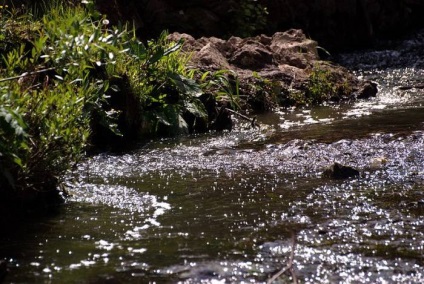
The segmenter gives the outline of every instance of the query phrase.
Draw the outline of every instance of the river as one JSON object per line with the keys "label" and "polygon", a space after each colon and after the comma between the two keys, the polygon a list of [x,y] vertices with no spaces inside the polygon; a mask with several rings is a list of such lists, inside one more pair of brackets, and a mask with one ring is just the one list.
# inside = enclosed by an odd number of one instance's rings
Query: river
{"label": "river", "polygon": [[[129,153],[120,155],[102,154],[87,159],[67,177],[67,185],[72,196],[54,215],[12,225],[0,234],[0,258],[7,261],[10,270],[5,283],[264,283],[290,263],[292,268],[278,278],[274,283],[293,283],[293,277],[302,283],[424,283],[424,88],[412,88],[424,84],[424,31],[401,41],[386,42],[384,49],[337,55],[337,61],[351,69],[359,76],[377,82],[380,88],[377,97],[366,101],[301,109],[282,109],[273,114],[258,117],[261,127],[254,130],[239,120],[231,133],[209,134],[153,141]],[[350,166],[360,171],[360,176],[344,180],[323,179],[322,172],[335,162]]]}

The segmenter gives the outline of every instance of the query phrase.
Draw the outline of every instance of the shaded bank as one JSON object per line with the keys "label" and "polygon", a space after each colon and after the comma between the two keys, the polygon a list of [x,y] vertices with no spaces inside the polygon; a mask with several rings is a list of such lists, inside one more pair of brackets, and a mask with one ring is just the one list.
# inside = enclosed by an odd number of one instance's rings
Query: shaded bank
{"label": "shaded bank", "polygon": [[[231,35],[241,36],[248,34],[253,35],[263,33],[270,35],[276,32],[294,28],[303,29],[307,35],[319,41],[321,45],[330,50],[350,49],[368,46],[378,39],[398,37],[424,25],[421,18],[424,11],[424,2],[415,0],[319,0],[315,1],[305,0],[268,0],[252,1],[248,0],[218,1],[209,1],[197,0],[178,2],[169,0],[119,1],[97,0],[97,5],[102,12],[109,14],[112,21],[134,21],[140,35],[147,38],[158,34],[164,29],[174,32],[188,33],[195,37],[210,36],[225,37]],[[264,13],[265,8],[268,14]]]}
{"label": "shaded bank", "polygon": [[[230,35],[243,36],[264,33],[268,35],[292,28],[302,29],[310,37],[319,41],[321,45],[331,51],[360,48],[372,45],[377,39],[399,37],[424,26],[422,19],[424,11],[424,2],[419,0],[318,0],[314,1],[306,0],[241,0],[219,1],[195,0],[186,1],[156,0],[129,1],[119,0],[96,0],[96,4],[101,13],[107,14],[112,22],[134,22],[140,36],[146,38],[156,38],[165,28],[172,32],[188,33],[195,37],[208,36],[226,37]],[[3,3],[17,7],[23,4],[39,4],[39,1],[29,0],[8,0]],[[81,1],[71,0],[76,3]]]}

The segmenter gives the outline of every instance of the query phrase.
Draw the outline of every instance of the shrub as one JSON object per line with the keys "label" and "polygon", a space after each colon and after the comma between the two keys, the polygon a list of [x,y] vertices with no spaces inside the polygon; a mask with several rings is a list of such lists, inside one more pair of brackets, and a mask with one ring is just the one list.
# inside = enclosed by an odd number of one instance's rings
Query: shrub
{"label": "shrub", "polygon": [[[28,31],[24,38],[20,36],[3,57],[0,65],[2,77],[8,77],[0,81],[0,144],[0,180],[4,181],[1,191],[19,191],[31,189],[37,191],[50,191],[55,189],[59,179],[81,156],[89,135],[89,113],[87,109],[101,98],[103,89],[98,82],[89,80],[86,75],[88,66],[78,66],[84,63],[78,47],[74,44],[77,31],[77,21],[83,19],[85,15],[82,9],[76,10],[72,13],[64,8],[58,18],[54,20],[48,16],[43,17],[42,24],[35,22],[36,29]],[[7,29],[2,31],[3,36],[9,33],[16,34],[15,27],[19,27],[19,21],[27,21],[31,16],[9,17]],[[64,45],[64,38],[68,39],[69,46]],[[64,16],[73,14],[72,21]],[[52,13],[58,12],[52,8]]]}
{"label": "shrub", "polygon": [[308,87],[306,93],[306,99],[308,103],[318,104],[324,101],[328,100],[336,94],[335,86],[331,77],[331,72],[327,70],[318,67],[314,67],[309,77],[309,82]]}
{"label": "shrub", "polygon": [[147,48],[139,44],[132,47],[134,54],[142,52],[144,56],[136,56],[128,65],[128,71],[131,91],[138,96],[141,103],[144,120],[149,122],[146,131],[150,133],[155,133],[159,132],[163,135],[173,135],[188,132],[188,126],[183,116],[188,112],[198,119],[205,120],[207,115],[203,105],[199,99],[202,92],[201,86],[194,80],[195,71],[191,70],[187,67],[189,56],[179,52],[183,42],[176,43],[167,40],[167,33],[163,32],[157,40],[149,42]]}
{"label": "shrub", "polygon": [[240,90],[239,86],[240,84],[239,79],[237,75],[234,71],[225,69],[212,72],[208,71],[202,74],[200,79],[201,85],[203,89],[211,91],[216,94],[216,99],[223,101],[228,103],[231,108],[235,110],[240,109]]}
{"label": "shrub", "polygon": [[[188,127],[183,117],[184,113],[189,113],[200,119],[205,119],[206,113],[198,97],[202,92],[199,85],[193,80],[194,72],[186,68],[188,57],[179,54],[180,43],[167,42],[165,33],[156,41],[152,41],[146,46],[135,38],[134,32],[125,25],[110,27],[106,18],[99,15],[90,2],[84,7],[54,3],[44,7],[45,13],[25,11],[9,13],[2,9],[2,28],[0,32],[0,47],[2,51],[0,62],[0,94],[0,193],[4,194],[26,190],[47,191],[55,190],[65,172],[82,157],[92,131],[93,123],[102,125],[116,135],[122,135],[117,123],[124,110],[114,108],[111,95],[123,95],[119,85],[113,83],[125,81],[129,86],[130,95],[136,100],[138,109],[133,115],[142,118],[136,118],[142,133],[158,132],[162,125],[168,134],[175,134]],[[30,28],[23,32],[21,23],[32,23]]]}

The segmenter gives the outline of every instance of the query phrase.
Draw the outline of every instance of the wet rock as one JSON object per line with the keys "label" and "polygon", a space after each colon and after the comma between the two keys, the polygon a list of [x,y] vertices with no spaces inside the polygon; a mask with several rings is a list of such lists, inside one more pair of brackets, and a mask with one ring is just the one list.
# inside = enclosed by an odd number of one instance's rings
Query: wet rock
{"label": "wet rock", "polygon": [[380,156],[382,157],[376,157],[372,159],[371,160],[369,164],[369,168],[372,170],[376,170],[382,168],[387,164],[388,160],[385,156]]}
{"label": "wet rock", "polygon": [[375,96],[378,90],[377,86],[378,85],[374,82],[367,81],[362,85],[357,93],[357,98],[360,99],[367,99]]}
{"label": "wet rock", "polygon": [[359,171],[349,166],[345,166],[340,164],[337,162],[325,169],[323,173],[322,172],[322,177],[326,178],[335,179],[346,179],[359,176]]}
{"label": "wet rock", "polygon": [[219,132],[226,130],[231,131],[233,126],[232,120],[231,118],[231,114],[228,110],[224,104],[219,110],[216,119],[212,122],[211,129],[215,130]]}

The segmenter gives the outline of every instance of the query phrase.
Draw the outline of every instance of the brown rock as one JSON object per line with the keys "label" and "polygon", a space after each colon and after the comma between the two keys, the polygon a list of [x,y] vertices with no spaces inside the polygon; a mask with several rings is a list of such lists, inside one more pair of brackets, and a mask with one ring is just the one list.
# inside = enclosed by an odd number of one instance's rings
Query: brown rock
{"label": "brown rock", "polygon": [[204,69],[208,70],[211,69],[215,70],[222,69],[230,69],[230,65],[226,59],[213,44],[213,43],[209,42],[199,51],[194,55],[192,61],[197,64],[196,65],[200,66]]}
{"label": "brown rock", "polygon": [[368,81],[366,82],[365,82],[361,85],[359,90],[357,93],[357,98],[362,99],[367,99],[374,96],[377,92],[377,84],[373,82]]}
{"label": "brown rock", "polygon": [[[292,29],[285,32],[279,32],[270,37],[263,35],[244,39],[237,37],[232,37],[227,40],[220,39],[215,37],[195,39],[189,35],[174,33],[168,37],[174,41],[185,39],[183,50],[192,53],[192,63],[202,71],[226,69],[235,71],[238,76],[242,93],[249,96],[256,96],[252,87],[258,79],[253,77],[253,72],[257,72],[261,78],[271,80],[275,88],[279,88],[282,96],[288,96],[294,92],[304,93],[308,91],[310,77],[316,69],[325,71],[326,76],[324,84],[330,84],[334,87],[332,93],[326,99],[335,101],[353,99],[357,97],[364,98],[376,95],[377,90],[375,84],[368,82],[361,82],[345,68],[320,60],[317,51],[317,42],[308,39],[302,31]],[[279,99],[285,101],[284,105],[297,102],[290,99]],[[256,101],[255,105],[259,105],[255,97],[249,101]],[[314,101],[319,103],[321,99]]]}
{"label": "brown rock", "polygon": [[243,69],[248,69],[252,70],[257,71],[273,63],[273,54],[271,50],[260,42],[256,40],[245,40],[235,52],[232,56],[229,61],[232,64],[236,67]]}
{"label": "brown rock", "polygon": [[278,32],[273,35],[272,40],[270,47],[275,54],[275,57],[278,63],[283,64],[288,64],[303,69],[310,65],[313,60],[319,60],[317,49],[317,42],[306,38],[302,31],[293,29],[286,32]]}

